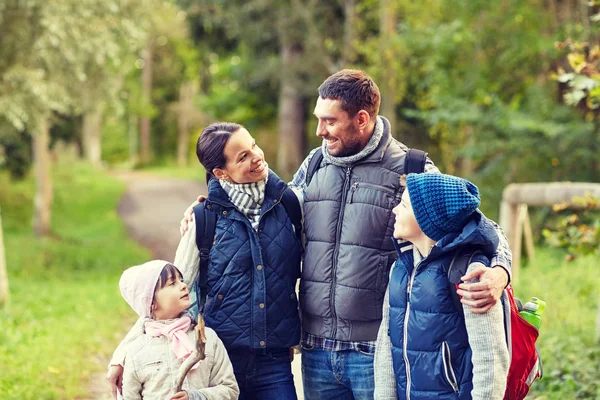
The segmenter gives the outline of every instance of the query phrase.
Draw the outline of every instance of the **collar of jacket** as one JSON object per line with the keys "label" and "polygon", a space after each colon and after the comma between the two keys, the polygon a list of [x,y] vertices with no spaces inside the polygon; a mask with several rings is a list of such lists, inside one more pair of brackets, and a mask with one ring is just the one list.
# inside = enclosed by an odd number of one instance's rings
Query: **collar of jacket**
{"label": "collar of jacket", "polygon": [[364,163],[369,163],[380,162],[383,158],[392,140],[391,129],[390,122],[386,118],[382,116],[376,117],[381,120],[383,124],[383,133],[378,145],[373,152],[366,157],[358,161],[357,160],[357,164]]}
{"label": "collar of jacket", "polygon": [[[287,188],[287,184],[278,177],[273,171],[269,169],[268,180],[265,189],[265,198],[261,210],[261,215],[265,210],[269,210],[273,206],[280,201],[284,193]],[[213,207],[233,208],[237,210],[225,191],[221,186],[217,179],[211,179],[208,185],[208,197],[207,202]]]}

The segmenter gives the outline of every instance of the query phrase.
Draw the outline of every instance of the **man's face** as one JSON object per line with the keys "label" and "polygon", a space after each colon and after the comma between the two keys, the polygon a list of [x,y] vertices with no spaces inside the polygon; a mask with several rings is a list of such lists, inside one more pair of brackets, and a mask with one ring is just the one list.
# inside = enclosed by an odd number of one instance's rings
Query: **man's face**
{"label": "man's face", "polygon": [[337,157],[349,156],[359,153],[365,146],[367,141],[362,138],[358,126],[358,114],[354,117],[349,117],[348,113],[342,110],[340,101],[331,99],[323,99],[319,96],[314,110],[314,114],[318,119],[318,123],[316,135],[323,138],[327,143],[327,148],[330,155]]}

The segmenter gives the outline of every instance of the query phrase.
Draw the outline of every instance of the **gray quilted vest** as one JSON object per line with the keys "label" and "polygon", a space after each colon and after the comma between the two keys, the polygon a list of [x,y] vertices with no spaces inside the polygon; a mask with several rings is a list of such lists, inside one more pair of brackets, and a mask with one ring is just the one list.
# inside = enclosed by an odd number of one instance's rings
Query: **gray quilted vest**
{"label": "gray quilted vest", "polygon": [[349,167],[341,167],[323,162],[305,189],[304,206],[306,243],[300,288],[302,327],[304,331],[320,337],[348,341],[375,341],[382,316],[382,305],[391,266],[397,257],[392,240],[394,220],[392,209],[399,203],[403,189],[400,185],[400,177],[403,173],[406,146],[392,138],[388,121],[384,117],[384,132],[379,144],[373,153]]}

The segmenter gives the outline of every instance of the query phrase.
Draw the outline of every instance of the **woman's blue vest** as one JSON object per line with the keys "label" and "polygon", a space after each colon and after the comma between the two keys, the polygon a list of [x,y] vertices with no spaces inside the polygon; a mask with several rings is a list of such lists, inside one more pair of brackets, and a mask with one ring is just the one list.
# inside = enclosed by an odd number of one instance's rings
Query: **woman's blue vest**
{"label": "woman's blue vest", "polygon": [[218,214],[214,244],[210,250],[207,283],[209,288],[204,313],[206,325],[213,328],[228,349],[264,349],[287,348],[298,344],[300,339],[300,324],[295,286],[300,275],[301,245],[294,231],[293,225],[280,201],[288,185],[270,171],[265,191],[265,196],[258,229],[254,231],[248,218],[236,209],[216,179],[209,181],[207,208]]}
{"label": "woman's blue vest", "polygon": [[471,399],[473,369],[469,344],[464,319],[457,309],[451,297],[447,274],[448,268],[455,253],[466,246],[477,248],[489,255],[493,254],[498,241],[496,232],[486,218],[481,219],[481,214],[477,214],[477,218],[469,222],[460,235],[449,234],[437,243],[432,249],[429,255],[414,268],[413,245],[409,242],[395,242],[399,257],[393,270],[389,285],[390,318],[389,333],[392,344],[393,365],[396,378],[398,397],[402,399]]}

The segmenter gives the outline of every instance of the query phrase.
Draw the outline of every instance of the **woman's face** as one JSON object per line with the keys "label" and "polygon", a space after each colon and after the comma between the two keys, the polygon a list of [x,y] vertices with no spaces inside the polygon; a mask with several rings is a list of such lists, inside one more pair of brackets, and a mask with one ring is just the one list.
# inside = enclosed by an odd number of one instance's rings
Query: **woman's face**
{"label": "woman's face", "polygon": [[257,182],[266,179],[268,172],[268,167],[264,159],[264,153],[256,144],[254,139],[245,128],[241,128],[233,133],[225,145],[224,152],[226,160],[226,166],[222,169],[216,168],[212,171],[219,179],[223,179],[235,183],[248,183]]}

